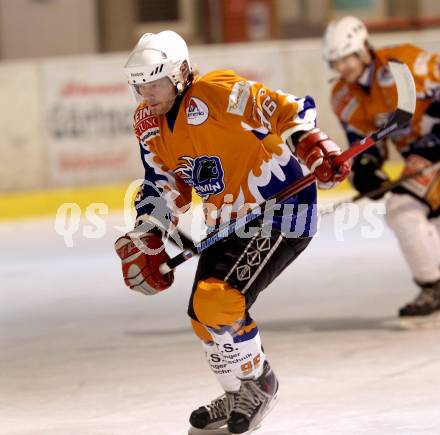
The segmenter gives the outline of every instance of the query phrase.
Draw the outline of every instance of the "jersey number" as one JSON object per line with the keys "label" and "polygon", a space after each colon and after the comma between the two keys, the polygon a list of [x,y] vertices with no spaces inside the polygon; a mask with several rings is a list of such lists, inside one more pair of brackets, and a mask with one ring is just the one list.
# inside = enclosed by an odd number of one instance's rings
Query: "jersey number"
{"label": "jersey number", "polygon": [[272,116],[277,108],[277,106],[276,102],[272,100],[270,96],[267,96],[263,102],[262,101],[262,106],[265,111],[269,116],[270,117]]}
{"label": "jersey number", "polygon": [[241,365],[241,369],[243,373],[243,375],[249,375],[252,371],[253,369],[258,367],[260,364],[260,354],[259,354],[253,358],[253,361],[250,361],[245,363]]}

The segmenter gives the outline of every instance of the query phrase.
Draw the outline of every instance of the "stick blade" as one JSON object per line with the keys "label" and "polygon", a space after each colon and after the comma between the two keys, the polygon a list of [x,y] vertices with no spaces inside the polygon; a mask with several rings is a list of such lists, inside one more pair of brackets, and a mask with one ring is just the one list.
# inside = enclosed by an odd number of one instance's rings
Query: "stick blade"
{"label": "stick blade", "polygon": [[398,98],[397,109],[411,114],[414,114],[416,103],[416,91],[413,77],[407,65],[403,63],[394,60],[387,63],[393,76],[397,89]]}

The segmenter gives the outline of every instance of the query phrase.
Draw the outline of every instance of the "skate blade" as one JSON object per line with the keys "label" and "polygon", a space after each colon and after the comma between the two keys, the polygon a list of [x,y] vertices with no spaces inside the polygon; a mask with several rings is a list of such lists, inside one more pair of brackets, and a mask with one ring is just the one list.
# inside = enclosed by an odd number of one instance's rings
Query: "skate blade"
{"label": "skate blade", "polygon": [[199,429],[192,427],[191,426],[188,432],[188,435],[230,435],[230,433],[227,428],[227,426],[215,429]]}
{"label": "skate blade", "polygon": [[[188,435],[237,435],[232,433],[228,430],[226,426],[216,429],[199,429],[191,427],[188,432]],[[246,432],[239,434],[242,435],[248,435],[259,429],[261,427],[261,423],[255,427]]]}
{"label": "skate blade", "polygon": [[400,320],[400,324],[403,329],[411,330],[415,330],[434,329],[440,327],[440,312],[437,311],[429,315],[423,316],[414,316],[402,317],[398,320]]}
{"label": "skate blade", "polygon": [[402,330],[426,330],[440,328],[440,310],[429,315],[423,316],[411,316],[399,317],[383,322],[383,326],[390,327]]}

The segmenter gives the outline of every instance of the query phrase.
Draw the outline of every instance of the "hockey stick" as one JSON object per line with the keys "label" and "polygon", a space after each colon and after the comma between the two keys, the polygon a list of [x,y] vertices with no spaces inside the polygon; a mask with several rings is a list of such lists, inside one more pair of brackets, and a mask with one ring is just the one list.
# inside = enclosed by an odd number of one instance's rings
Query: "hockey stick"
{"label": "hockey stick", "polygon": [[[161,265],[159,269],[164,275],[178,266],[206,249],[237,230],[242,228],[249,222],[261,216],[266,212],[273,209],[277,203],[282,203],[315,182],[316,177],[314,173],[310,173],[266,200],[265,202],[258,206],[242,217],[234,219],[227,223],[221,225],[198,243],[193,243],[191,247],[182,252]],[[389,122],[382,128],[365,138],[356,143],[349,149],[340,154],[337,158],[337,163],[340,164],[356,156],[375,144],[378,141],[386,137],[407,124],[413,115],[415,109],[416,97],[414,81],[408,67],[404,64],[392,61],[389,61],[389,67],[396,83],[398,99],[397,108]]]}
{"label": "hockey stick", "polygon": [[[359,193],[354,196],[329,205],[327,209],[319,211],[319,216],[322,217],[333,213],[338,208],[346,204],[357,202],[366,198],[373,198],[377,195],[382,195],[400,185],[404,182],[417,176],[422,175],[426,172],[440,169],[440,162],[437,162],[408,174],[401,177],[393,181],[389,181],[384,183],[379,187],[364,193]],[[175,236],[169,238],[177,247],[185,249],[191,249],[194,241],[181,230],[177,229],[177,234],[179,239],[175,240]]]}
{"label": "hockey stick", "polygon": [[[401,177],[393,181],[389,181],[384,183],[379,187],[364,193],[359,193],[354,196],[329,205],[327,209],[318,211],[320,217],[322,217],[333,213],[337,208],[350,203],[354,203],[367,198],[373,198],[378,195],[382,195],[401,185],[404,182],[417,176],[422,175],[426,172],[440,169],[440,162],[437,162],[408,174]],[[177,232],[179,239],[177,240],[173,237],[169,238],[177,247],[185,249],[191,249],[194,241],[182,231],[178,229]]]}
{"label": "hockey stick", "polygon": [[372,198],[377,195],[381,195],[390,191],[404,182],[414,177],[416,177],[428,171],[432,171],[440,169],[440,162],[437,162],[408,174],[403,176],[396,180],[383,183],[381,186],[368,192],[364,193],[360,193],[351,198],[348,198],[335,203],[330,205],[329,209],[321,211],[319,214],[321,217],[332,213],[339,207],[348,203],[352,203],[356,202],[365,198]]}

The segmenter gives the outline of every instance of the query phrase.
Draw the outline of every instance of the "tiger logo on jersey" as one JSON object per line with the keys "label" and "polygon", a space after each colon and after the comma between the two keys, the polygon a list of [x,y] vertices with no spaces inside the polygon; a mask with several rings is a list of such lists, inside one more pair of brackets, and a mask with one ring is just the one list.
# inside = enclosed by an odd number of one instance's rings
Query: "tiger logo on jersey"
{"label": "tiger logo on jersey", "polygon": [[186,156],[183,156],[179,158],[182,162],[174,172],[182,177],[183,181],[187,184],[191,185],[195,189],[196,193],[204,199],[206,199],[211,195],[222,193],[225,187],[224,182],[224,171],[219,157],[215,156],[202,156],[194,158]]}

